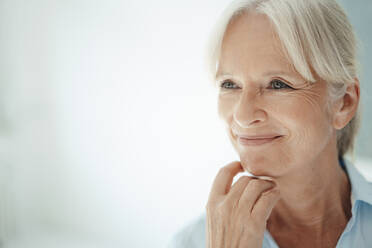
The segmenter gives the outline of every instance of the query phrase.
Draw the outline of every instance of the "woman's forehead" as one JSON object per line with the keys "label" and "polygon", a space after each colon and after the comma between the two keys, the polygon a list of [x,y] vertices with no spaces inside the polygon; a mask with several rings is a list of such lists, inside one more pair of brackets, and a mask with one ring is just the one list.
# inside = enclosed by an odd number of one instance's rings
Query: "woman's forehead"
{"label": "woman's forehead", "polygon": [[282,49],[280,40],[278,36],[272,23],[266,15],[258,13],[252,12],[245,12],[245,13],[233,18],[231,22],[227,26],[223,38],[222,42],[222,46],[226,46],[227,44],[234,43],[234,46],[238,44],[248,46],[258,46],[264,48],[268,48],[281,50]]}
{"label": "woman's forehead", "polygon": [[294,67],[286,55],[285,51],[270,22],[266,16],[262,14],[253,13],[251,14],[244,14],[234,19],[228,26],[224,36],[221,48],[221,54],[217,74],[222,74],[233,73],[242,70],[246,71],[252,69],[256,70],[267,68],[268,71],[261,72],[268,75],[274,71],[284,73],[294,73]]}

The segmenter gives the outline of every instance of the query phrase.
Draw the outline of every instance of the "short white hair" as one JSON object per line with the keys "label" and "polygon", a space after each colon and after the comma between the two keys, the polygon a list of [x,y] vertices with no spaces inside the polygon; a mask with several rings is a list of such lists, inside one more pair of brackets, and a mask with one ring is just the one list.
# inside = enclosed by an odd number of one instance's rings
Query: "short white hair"
{"label": "short white hair", "polygon": [[[272,23],[280,40],[288,58],[292,63],[297,72],[305,79],[310,82],[316,82],[313,72],[327,83],[330,99],[334,100],[345,95],[347,86],[358,78],[357,41],[353,28],[341,6],[334,0],[234,0],[226,9],[217,23],[210,38],[207,57],[211,75],[214,81],[217,71],[223,38],[229,23],[235,18],[242,14],[252,11],[266,15]],[[341,130],[337,131],[337,142],[339,157],[353,150],[355,137],[359,126],[360,113],[359,108],[353,119]]]}

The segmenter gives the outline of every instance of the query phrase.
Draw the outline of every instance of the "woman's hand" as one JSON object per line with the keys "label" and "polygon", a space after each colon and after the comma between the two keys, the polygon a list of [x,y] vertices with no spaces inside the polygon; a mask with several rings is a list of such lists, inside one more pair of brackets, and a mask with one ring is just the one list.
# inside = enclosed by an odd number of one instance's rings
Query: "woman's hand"
{"label": "woman's hand", "polygon": [[274,206],[280,198],[279,191],[273,182],[268,181],[247,176],[243,176],[231,187],[234,176],[238,173],[244,171],[239,161],[235,161],[222,168],[216,177],[213,184],[206,207],[207,217],[207,248],[261,248],[266,227],[266,223]]}

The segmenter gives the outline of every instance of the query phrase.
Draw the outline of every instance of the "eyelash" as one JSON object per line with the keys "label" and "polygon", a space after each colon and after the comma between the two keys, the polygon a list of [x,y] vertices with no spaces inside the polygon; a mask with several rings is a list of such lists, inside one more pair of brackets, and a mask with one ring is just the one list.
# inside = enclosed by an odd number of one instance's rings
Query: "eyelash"
{"label": "eyelash", "polygon": [[[271,88],[270,89],[278,90],[287,89],[294,89],[282,81],[278,79],[273,79],[270,83]],[[220,88],[225,89],[235,89],[233,88],[228,88],[224,87],[225,83],[236,84],[234,83],[230,80],[225,80],[220,84]],[[279,83],[284,87],[278,88],[274,88],[272,87],[274,83]]]}

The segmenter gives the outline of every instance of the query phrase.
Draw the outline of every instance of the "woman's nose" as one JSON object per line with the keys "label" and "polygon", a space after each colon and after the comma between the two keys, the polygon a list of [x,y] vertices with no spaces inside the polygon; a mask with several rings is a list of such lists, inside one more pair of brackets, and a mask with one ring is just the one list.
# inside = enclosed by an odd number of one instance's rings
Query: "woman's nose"
{"label": "woman's nose", "polygon": [[253,126],[251,125],[255,125],[262,124],[267,118],[267,114],[265,110],[264,111],[263,106],[258,104],[259,99],[257,99],[261,96],[257,95],[247,94],[243,94],[240,100],[235,107],[233,114],[234,121],[240,126],[243,128],[247,128]]}

